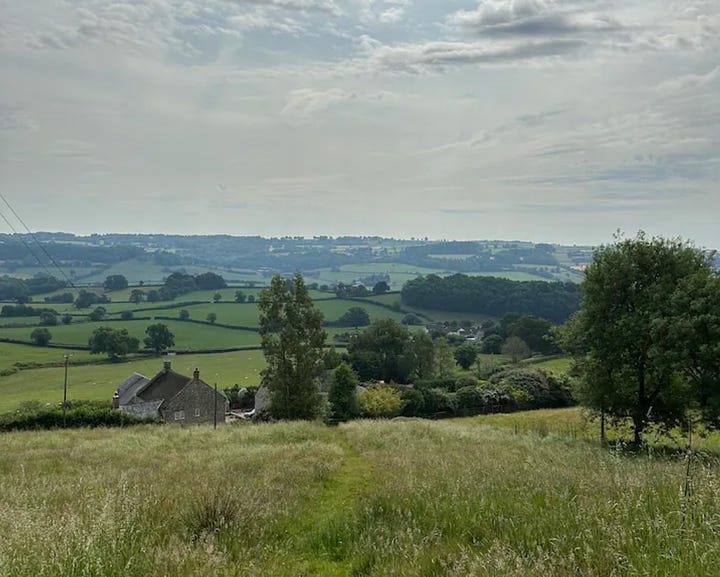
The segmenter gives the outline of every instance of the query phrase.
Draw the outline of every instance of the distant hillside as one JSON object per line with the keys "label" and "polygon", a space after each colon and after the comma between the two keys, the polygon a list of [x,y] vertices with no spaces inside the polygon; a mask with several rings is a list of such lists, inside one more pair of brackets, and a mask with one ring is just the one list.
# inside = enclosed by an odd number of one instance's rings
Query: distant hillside
{"label": "distant hillside", "polygon": [[571,247],[515,241],[432,241],[425,239],[399,239],[375,237],[293,237],[271,238],[222,235],[202,236],[115,234],[80,236],[64,233],[41,232],[34,235],[0,235],[0,273],[26,278],[42,273],[61,277],[56,265],[76,284],[94,284],[111,274],[122,274],[132,283],[159,283],[170,273],[179,271],[191,274],[207,271],[216,272],[231,282],[262,282],[276,273],[289,274],[299,270],[311,282],[331,285],[339,282],[372,285],[382,279],[398,290],[407,281],[422,275],[435,274],[443,276],[460,272],[475,275],[496,276],[517,280],[553,280],[578,282],[582,277],[582,270],[591,258],[591,247]]}

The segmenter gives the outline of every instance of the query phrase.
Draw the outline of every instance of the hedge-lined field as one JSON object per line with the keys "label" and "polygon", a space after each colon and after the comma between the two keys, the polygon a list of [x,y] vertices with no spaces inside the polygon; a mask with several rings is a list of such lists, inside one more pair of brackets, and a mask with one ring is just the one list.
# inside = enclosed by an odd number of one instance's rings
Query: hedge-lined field
{"label": "hedge-lined field", "polygon": [[181,429],[170,426],[12,433],[2,435],[3,450],[0,454],[0,574],[9,577],[72,575],[112,577],[179,576],[405,576],[602,577],[613,575],[700,577],[720,575],[720,470],[715,456],[691,460],[689,492],[684,490],[687,467],[685,459],[630,456],[588,442],[546,435],[518,434],[469,421],[405,421],[360,421],[334,428],[308,423]]}
{"label": "hedge-lined field", "polygon": [[[151,377],[161,370],[164,360],[171,360],[173,369],[190,377],[195,367],[201,370],[201,378],[210,384],[217,382],[220,389],[237,384],[241,386],[258,386],[260,382],[259,372],[266,365],[261,351],[253,350],[218,354],[178,355],[165,359],[146,357],[132,358],[114,363],[82,365],[75,364],[80,358],[71,357],[68,375],[68,399],[110,400],[117,386],[134,371]],[[15,409],[25,401],[38,401],[42,403],[56,403],[62,401],[64,374],[63,366],[20,371],[0,378],[0,413]]]}

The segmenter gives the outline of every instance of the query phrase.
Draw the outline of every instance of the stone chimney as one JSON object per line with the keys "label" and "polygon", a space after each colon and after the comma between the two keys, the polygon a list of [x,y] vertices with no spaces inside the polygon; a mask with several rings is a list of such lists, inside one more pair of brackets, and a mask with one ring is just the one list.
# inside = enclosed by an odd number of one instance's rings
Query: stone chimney
{"label": "stone chimney", "polygon": [[163,365],[164,367],[164,371],[166,372],[170,370],[171,370],[171,362],[169,361],[164,361]]}
{"label": "stone chimney", "polygon": [[112,405],[114,409],[119,409],[119,399],[120,399],[119,395],[117,391],[114,392],[112,399]]}
{"label": "stone chimney", "polygon": [[196,368],[193,373],[193,376],[194,380],[199,380],[200,376],[200,373],[198,368]]}

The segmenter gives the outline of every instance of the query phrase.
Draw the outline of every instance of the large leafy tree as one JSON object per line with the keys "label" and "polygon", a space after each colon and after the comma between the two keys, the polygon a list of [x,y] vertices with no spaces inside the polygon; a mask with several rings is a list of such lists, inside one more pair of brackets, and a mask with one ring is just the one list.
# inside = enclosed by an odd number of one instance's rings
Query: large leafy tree
{"label": "large leafy tree", "polygon": [[323,315],[312,303],[301,275],[297,272],[290,282],[286,282],[280,275],[274,275],[269,288],[262,292],[259,301],[261,342],[267,365],[262,374],[268,382],[271,395],[271,415],[279,419],[312,419],[320,415],[321,401],[317,379],[323,369],[322,357],[326,334],[323,328]]}
{"label": "large leafy tree", "polygon": [[[582,353],[580,365],[582,377],[578,391],[581,402],[614,416],[629,417],[633,420],[635,441],[640,443],[645,429],[650,422],[672,427],[684,419],[687,410],[697,399],[691,381],[685,377],[689,366],[686,351],[705,351],[701,345],[702,331],[697,330],[698,315],[689,296],[688,287],[694,282],[701,286],[713,275],[709,255],[685,242],[659,238],[647,239],[641,232],[635,239],[620,239],[614,244],[600,247],[595,250],[592,263],[588,266],[582,286],[585,296],[581,310],[565,332],[566,344]],[[681,339],[676,331],[682,324],[686,327]]]}
{"label": "large leafy tree", "polygon": [[162,351],[171,347],[175,344],[173,333],[169,330],[168,326],[162,323],[155,323],[147,327],[145,331],[147,336],[145,337],[144,342],[146,348],[153,350],[158,354]]}
{"label": "large leafy tree", "polygon": [[107,353],[109,357],[114,358],[121,357],[138,350],[139,346],[139,340],[131,336],[126,329],[115,329],[111,327],[104,326],[94,330],[89,340],[90,351],[92,354],[103,353]]}
{"label": "large leafy tree", "polygon": [[341,315],[336,324],[341,327],[353,327],[357,328],[361,326],[366,326],[370,324],[370,317],[366,309],[362,307],[351,307],[346,312]]}
{"label": "large leafy tree", "polygon": [[107,276],[103,284],[103,288],[107,291],[112,291],[123,290],[128,287],[128,280],[124,275],[118,274]]}
{"label": "large leafy tree", "polygon": [[405,383],[409,380],[414,368],[407,355],[410,341],[410,334],[409,330],[392,319],[378,319],[362,332],[352,337],[348,346],[349,357],[354,370],[358,373],[361,379],[368,380],[372,379]]}

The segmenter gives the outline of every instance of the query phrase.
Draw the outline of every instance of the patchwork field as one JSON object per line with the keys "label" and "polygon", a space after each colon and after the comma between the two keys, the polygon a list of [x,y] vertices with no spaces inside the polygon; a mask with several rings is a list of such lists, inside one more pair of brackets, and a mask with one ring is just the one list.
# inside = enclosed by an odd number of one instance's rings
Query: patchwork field
{"label": "patchwork field", "polygon": [[360,421],[334,428],[308,423],[181,429],[170,427],[13,433],[1,435],[0,470],[0,573],[7,577],[78,575],[110,577],[181,576],[406,576],[601,577],[616,575],[703,577],[720,574],[720,471],[716,456],[686,459],[625,455],[590,442],[492,427],[473,420],[435,422],[403,420],[387,422]]}

